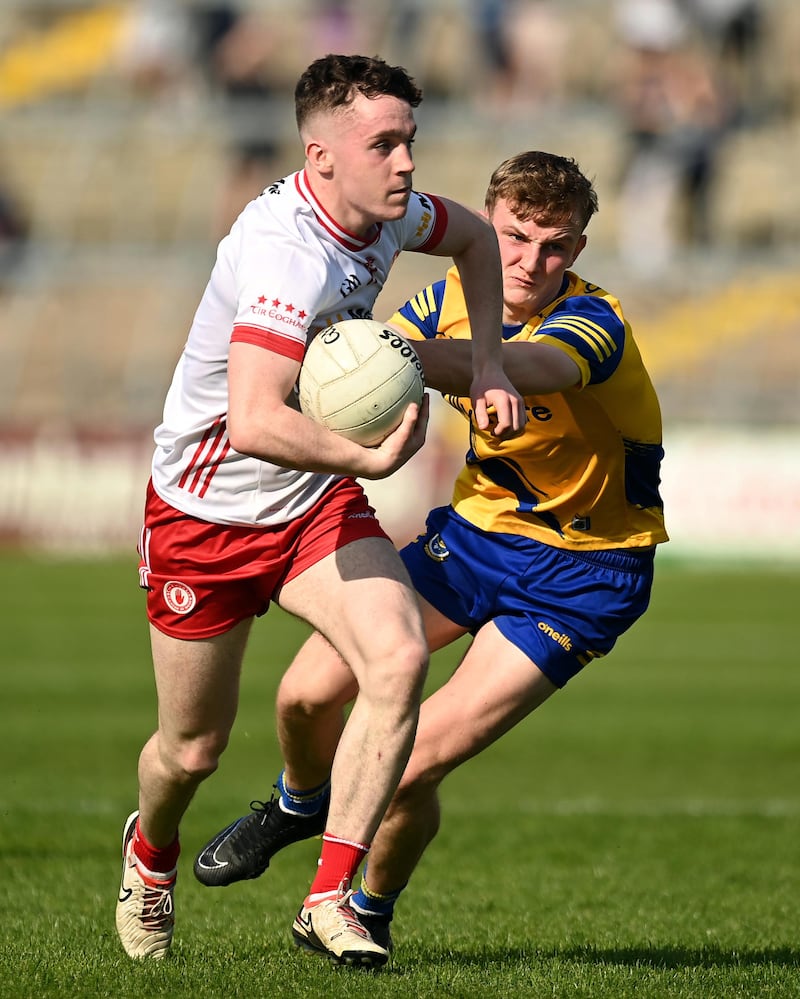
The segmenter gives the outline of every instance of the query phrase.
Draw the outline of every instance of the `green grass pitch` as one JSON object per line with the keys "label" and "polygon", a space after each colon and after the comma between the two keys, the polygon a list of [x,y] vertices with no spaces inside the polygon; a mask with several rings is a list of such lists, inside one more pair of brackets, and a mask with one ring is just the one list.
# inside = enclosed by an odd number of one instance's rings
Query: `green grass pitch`
{"label": "green grass pitch", "polygon": [[[85,562],[6,554],[0,560],[3,577],[0,805],[0,997],[259,997],[455,999],[462,997],[575,997],[713,999],[800,996],[800,726],[800,671],[797,667],[798,570],[688,566],[660,560],[651,610],[613,651],[484,755],[464,766],[443,785],[443,826],[400,904],[393,928],[397,946],[393,964],[379,975],[342,969],[294,951],[288,928],[312,876],[319,843],[301,843],[279,855],[261,880],[217,890],[200,887],[190,873],[195,850],[222,825],[247,809],[250,798],[267,796],[279,769],[271,703],[278,679],[306,629],[274,609],[256,625],[245,668],[240,715],[220,771],[202,786],[185,820],[173,955],[162,964],[132,963],[121,952],[113,926],[122,821],[135,805],[137,752],[156,719],[142,597],[133,560]],[[457,659],[457,650],[435,656],[429,684],[442,683]]]}

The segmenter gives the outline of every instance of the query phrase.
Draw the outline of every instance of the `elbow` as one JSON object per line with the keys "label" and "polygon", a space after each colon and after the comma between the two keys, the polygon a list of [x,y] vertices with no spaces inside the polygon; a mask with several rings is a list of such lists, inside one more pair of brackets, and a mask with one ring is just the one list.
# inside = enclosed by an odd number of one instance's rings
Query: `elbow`
{"label": "elbow", "polygon": [[257,456],[255,453],[256,445],[255,438],[252,430],[252,426],[248,421],[235,418],[229,413],[227,423],[227,432],[229,443],[232,449],[239,454]]}

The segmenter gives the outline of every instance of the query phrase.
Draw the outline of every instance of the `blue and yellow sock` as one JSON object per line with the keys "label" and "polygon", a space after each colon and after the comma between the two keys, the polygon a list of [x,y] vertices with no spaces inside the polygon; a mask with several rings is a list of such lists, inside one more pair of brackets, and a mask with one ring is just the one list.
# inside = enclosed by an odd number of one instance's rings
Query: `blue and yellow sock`
{"label": "blue and yellow sock", "polygon": [[396,902],[405,886],[388,893],[379,893],[369,889],[366,883],[367,867],[365,865],[362,875],[360,887],[354,893],[351,898],[351,905],[358,913],[384,917],[388,923],[392,918]]}
{"label": "blue and yellow sock", "polygon": [[280,795],[280,806],[283,811],[289,814],[304,816],[315,815],[327,806],[330,796],[330,779],[311,789],[299,790],[288,787],[285,782],[284,771],[282,771],[275,785]]}

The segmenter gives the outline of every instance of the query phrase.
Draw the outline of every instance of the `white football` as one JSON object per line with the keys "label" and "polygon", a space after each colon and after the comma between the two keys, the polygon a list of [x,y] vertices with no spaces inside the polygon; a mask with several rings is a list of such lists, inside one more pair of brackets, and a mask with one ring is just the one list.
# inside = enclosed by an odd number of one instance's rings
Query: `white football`
{"label": "white football", "polygon": [[308,347],[301,368],[298,385],[299,399],[303,413],[329,429],[365,446],[377,445],[398,426],[408,405],[412,402],[420,404],[423,398],[424,381],[421,363],[410,343],[392,329],[374,320],[354,319],[338,322],[317,334]]}

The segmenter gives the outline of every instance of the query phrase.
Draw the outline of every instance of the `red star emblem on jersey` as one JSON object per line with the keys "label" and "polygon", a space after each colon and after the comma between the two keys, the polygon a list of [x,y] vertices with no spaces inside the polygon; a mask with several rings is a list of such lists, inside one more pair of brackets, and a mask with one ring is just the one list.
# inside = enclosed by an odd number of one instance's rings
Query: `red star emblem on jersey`
{"label": "red star emblem on jersey", "polygon": [[266,300],[266,296],[262,295],[258,297],[258,303],[262,305],[265,304]]}
{"label": "red star emblem on jersey", "polygon": [[280,300],[276,298],[272,300],[272,303],[273,307],[277,308],[280,304]]}
{"label": "red star emblem on jersey", "polygon": [[295,309],[294,305],[289,303],[285,304],[285,308],[288,313],[292,313]]}

